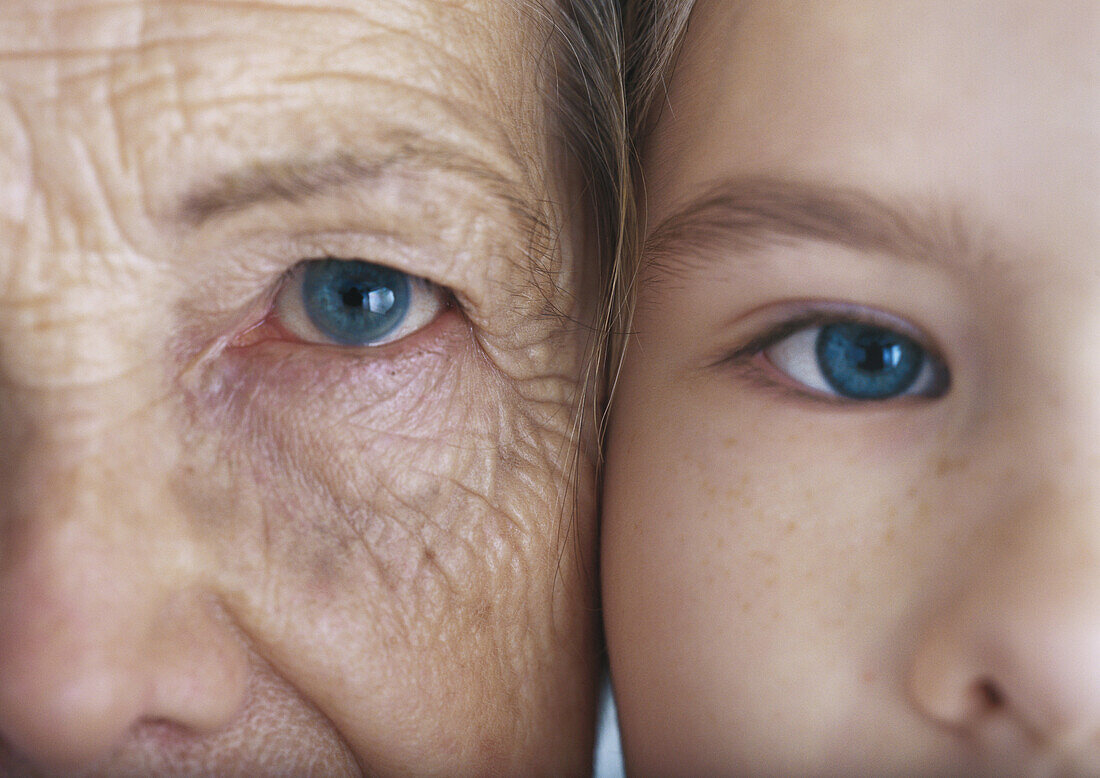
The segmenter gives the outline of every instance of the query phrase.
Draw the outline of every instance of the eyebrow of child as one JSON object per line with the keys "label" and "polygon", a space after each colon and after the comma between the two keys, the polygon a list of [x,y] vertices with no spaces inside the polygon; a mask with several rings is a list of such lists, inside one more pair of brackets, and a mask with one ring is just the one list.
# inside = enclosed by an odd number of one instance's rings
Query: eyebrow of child
{"label": "eyebrow of child", "polygon": [[769,246],[800,241],[832,243],[870,254],[885,254],[905,261],[946,264],[972,269],[964,260],[975,256],[996,257],[1001,250],[982,250],[977,241],[978,230],[968,223],[960,207],[918,203],[877,197],[864,190],[801,180],[770,178],[732,178],[721,181],[662,221],[649,235],[643,248],[648,269],[657,273],[680,273],[729,259],[730,253],[759,250]]}

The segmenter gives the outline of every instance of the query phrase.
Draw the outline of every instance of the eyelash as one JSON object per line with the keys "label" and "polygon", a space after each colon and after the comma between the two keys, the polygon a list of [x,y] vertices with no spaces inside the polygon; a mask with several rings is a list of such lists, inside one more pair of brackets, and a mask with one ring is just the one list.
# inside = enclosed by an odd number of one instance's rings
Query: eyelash
{"label": "eyelash", "polygon": [[[787,393],[800,398],[843,405],[859,405],[907,399],[934,400],[946,394],[950,386],[950,371],[938,350],[927,343],[927,338],[912,332],[913,328],[905,322],[871,310],[844,308],[840,310],[816,310],[782,322],[737,348],[718,363],[735,367],[747,379],[765,389]],[[814,386],[790,374],[768,356],[767,352],[800,334],[816,329],[820,340],[822,328],[847,324],[897,336],[897,340],[910,343],[921,350],[920,372],[902,392],[882,397],[845,395],[834,388]],[[827,376],[819,355],[815,353],[815,368],[824,380],[815,383],[833,383]],[[912,387],[918,387],[921,391],[913,391]]]}

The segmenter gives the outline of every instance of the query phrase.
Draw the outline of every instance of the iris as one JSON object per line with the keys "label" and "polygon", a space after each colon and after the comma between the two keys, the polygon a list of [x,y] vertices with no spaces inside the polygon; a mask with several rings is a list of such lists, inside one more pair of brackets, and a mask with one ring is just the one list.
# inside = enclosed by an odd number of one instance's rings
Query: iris
{"label": "iris", "polygon": [[888,399],[902,394],[912,387],[920,373],[926,357],[924,349],[907,337],[884,328],[853,322],[835,322],[821,327],[815,343],[817,363],[829,386],[842,396],[855,399],[876,400]]}
{"label": "iris", "polygon": [[410,308],[411,290],[409,277],[400,271],[359,260],[324,259],[307,262],[301,288],[303,307],[310,320],[319,331],[334,342],[348,346],[368,345],[384,338],[401,324]]}

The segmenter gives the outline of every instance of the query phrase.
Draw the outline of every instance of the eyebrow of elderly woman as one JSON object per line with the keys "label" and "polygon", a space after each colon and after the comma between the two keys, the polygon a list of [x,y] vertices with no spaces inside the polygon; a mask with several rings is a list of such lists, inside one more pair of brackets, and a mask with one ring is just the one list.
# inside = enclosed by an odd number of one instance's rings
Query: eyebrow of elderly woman
{"label": "eyebrow of elderly woman", "polygon": [[590,767],[598,634],[594,604],[594,503],[586,372],[601,264],[614,247],[621,168],[616,5],[608,0],[503,0],[111,1],[12,1],[0,26],[0,764],[5,774],[385,774],[582,773]]}
{"label": "eyebrow of elderly woman", "polygon": [[448,173],[484,188],[515,210],[517,214],[534,228],[541,216],[529,200],[530,195],[511,177],[505,176],[469,152],[465,146],[430,142],[420,137],[408,138],[384,155],[338,151],[319,158],[296,156],[281,160],[258,162],[219,176],[212,182],[186,193],[176,215],[178,219],[192,227],[197,227],[214,218],[228,215],[247,207],[279,201],[297,203],[307,198],[345,193],[349,187],[375,185],[395,176],[438,173]]}

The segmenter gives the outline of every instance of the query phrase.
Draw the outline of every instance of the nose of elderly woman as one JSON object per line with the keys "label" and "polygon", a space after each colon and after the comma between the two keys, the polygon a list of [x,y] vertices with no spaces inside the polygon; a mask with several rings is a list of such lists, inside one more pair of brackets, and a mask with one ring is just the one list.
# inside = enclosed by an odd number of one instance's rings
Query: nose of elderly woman
{"label": "nose of elderly woman", "polygon": [[172,500],[163,498],[172,461],[150,447],[163,440],[145,414],[137,414],[91,441],[72,435],[73,420],[65,414],[46,414],[40,405],[16,455],[7,460],[0,519],[0,739],[22,759],[55,771],[85,766],[107,756],[141,728],[206,732],[222,727],[241,708],[247,683],[247,653],[204,579],[199,555]]}

